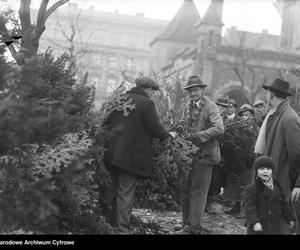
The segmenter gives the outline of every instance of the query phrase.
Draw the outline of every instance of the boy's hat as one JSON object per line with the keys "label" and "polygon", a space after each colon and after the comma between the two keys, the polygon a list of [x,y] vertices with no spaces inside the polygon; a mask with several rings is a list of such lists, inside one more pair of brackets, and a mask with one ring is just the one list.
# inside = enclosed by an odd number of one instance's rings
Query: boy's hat
{"label": "boy's hat", "polygon": [[243,104],[241,107],[239,112],[238,113],[239,117],[240,116],[245,112],[248,111],[253,114],[254,114],[254,110],[252,108],[249,104]]}
{"label": "boy's hat", "polygon": [[274,169],[274,160],[271,158],[267,156],[261,156],[257,158],[256,158],[253,164],[255,169],[256,170],[262,167],[271,168],[273,171]]}

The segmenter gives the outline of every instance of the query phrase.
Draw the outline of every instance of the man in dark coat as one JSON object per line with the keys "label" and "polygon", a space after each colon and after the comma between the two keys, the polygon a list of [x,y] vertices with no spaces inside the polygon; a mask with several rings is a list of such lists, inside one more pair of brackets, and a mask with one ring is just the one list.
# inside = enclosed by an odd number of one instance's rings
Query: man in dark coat
{"label": "man in dark coat", "polygon": [[108,133],[109,137],[105,144],[104,162],[111,175],[111,185],[106,187],[104,194],[104,199],[110,208],[115,211],[115,220],[116,232],[122,234],[128,234],[130,231],[130,222],[137,176],[148,177],[152,176],[152,144],[154,137],[163,140],[170,136],[168,132],[161,126],[155,108],[153,101],[149,97],[150,91],[159,89],[158,85],[155,81],[148,77],[141,77],[136,80],[136,86],[125,93],[135,103],[135,108],[131,110],[128,116],[124,116],[122,112],[114,111],[110,117],[105,122],[106,129]]}
{"label": "man in dark coat", "polygon": [[[299,213],[300,178],[300,118],[290,106],[287,99],[291,94],[289,90],[289,83],[280,79],[276,79],[271,86],[263,85],[263,86],[267,91],[267,100],[272,107],[261,126],[255,147],[255,153],[259,155],[263,154],[268,156],[275,160],[274,178],[278,180],[283,189],[284,195],[292,202],[291,204],[296,206],[296,209]],[[288,233],[288,228],[283,226],[282,229]]]}

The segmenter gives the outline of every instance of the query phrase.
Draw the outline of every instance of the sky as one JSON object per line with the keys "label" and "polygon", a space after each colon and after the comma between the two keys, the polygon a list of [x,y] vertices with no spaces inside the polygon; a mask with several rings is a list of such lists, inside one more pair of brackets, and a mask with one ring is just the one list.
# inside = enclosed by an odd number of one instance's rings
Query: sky
{"label": "sky", "polygon": [[[281,18],[277,10],[274,6],[274,0],[224,0],[223,15],[223,20],[222,20],[226,27],[235,26],[240,30],[245,30],[255,32],[262,32],[265,28],[271,34],[279,35],[281,28]],[[69,3],[77,3],[84,8],[87,8],[92,5],[97,10],[109,12],[115,12],[117,9],[119,13],[134,15],[138,12],[144,13],[145,17],[166,20],[171,20],[185,0],[70,0]],[[193,0],[202,18],[206,10],[210,3],[210,0]],[[19,0],[7,0],[15,9],[19,4]],[[39,0],[32,0],[32,2],[37,4],[36,6],[38,7]],[[50,0],[49,5],[54,2],[54,0]]]}

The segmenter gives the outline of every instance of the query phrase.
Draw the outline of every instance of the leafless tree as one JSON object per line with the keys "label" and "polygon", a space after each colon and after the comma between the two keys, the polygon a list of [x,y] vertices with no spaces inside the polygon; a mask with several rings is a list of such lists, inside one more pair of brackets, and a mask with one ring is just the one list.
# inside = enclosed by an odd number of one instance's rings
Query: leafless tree
{"label": "leafless tree", "polygon": [[75,74],[81,74],[81,71],[86,71],[90,63],[92,63],[92,60],[85,60],[83,64],[80,60],[84,57],[94,53],[99,52],[97,50],[93,49],[89,46],[89,42],[92,36],[93,32],[92,27],[89,31],[88,35],[83,34],[82,30],[79,25],[81,18],[81,14],[82,9],[78,8],[76,11],[72,10],[65,14],[67,16],[56,13],[56,26],[58,30],[62,35],[66,42],[62,42],[52,38],[47,38],[47,41],[59,48],[63,50],[68,52],[70,56],[73,63],[73,70]]}
{"label": "leafless tree", "polygon": [[246,32],[239,31],[237,34],[237,43],[233,44],[225,39],[224,38],[225,43],[235,51],[233,57],[233,61],[228,61],[228,63],[232,64],[232,69],[240,83],[242,91],[245,91],[247,86],[250,91],[250,101],[253,102],[256,96],[259,92],[263,84],[267,83],[269,74],[263,65],[263,58],[259,48],[263,45],[263,39],[258,39],[255,44],[250,47],[246,47]]}
{"label": "leafless tree", "polygon": [[[31,4],[31,0],[21,0],[19,10],[20,30],[21,40],[20,49],[21,50],[17,51],[13,42],[7,45],[13,57],[18,64],[22,64],[24,61],[26,59],[36,55],[39,47],[39,42],[42,35],[46,28],[45,24],[50,15],[57,9],[61,6],[68,2],[70,0],[60,0],[55,2],[52,6],[48,8],[49,0],[41,0],[40,5],[38,12],[36,23],[32,23],[31,19],[30,8]],[[8,28],[8,21],[0,14],[0,31],[2,36],[9,37],[11,36],[11,32]]]}

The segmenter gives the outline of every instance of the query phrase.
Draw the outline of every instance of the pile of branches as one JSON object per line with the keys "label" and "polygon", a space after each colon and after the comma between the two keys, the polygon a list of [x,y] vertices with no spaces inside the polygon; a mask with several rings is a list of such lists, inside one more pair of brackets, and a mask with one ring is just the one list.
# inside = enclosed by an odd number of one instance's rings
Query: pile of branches
{"label": "pile of branches", "polygon": [[221,153],[225,163],[225,167],[234,174],[238,175],[242,174],[244,170],[252,167],[252,164],[255,158],[254,147],[258,132],[256,128],[252,126],[250,122],[239,120],[241,121],[231,122],[225,123],[225,131],[222,137],[219,138]]}

